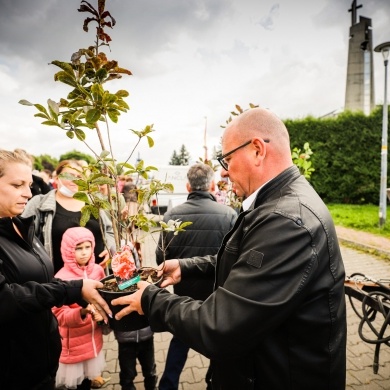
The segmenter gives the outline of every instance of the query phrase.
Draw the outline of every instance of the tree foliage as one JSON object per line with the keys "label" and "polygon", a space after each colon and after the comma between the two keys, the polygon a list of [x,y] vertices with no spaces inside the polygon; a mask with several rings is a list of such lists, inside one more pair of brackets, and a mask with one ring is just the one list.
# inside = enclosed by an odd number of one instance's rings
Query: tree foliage
{"label": "tree foliage", "polygon": [[47,169],[51,171],[52,172],[54,171],[59,162],[59,160],[47,154],[43,154],[38,156],[34,156],[34,164],[33,168],[39,170],[37,171],[42,171],[43,169]]}
{"label": "tree foliage", "polygon": [[379,200],[381,157],[382,111],[382,107],[379,107],[368,116],[360,112],[355,113],[345,112],[334,118],[319,119],[311,117],[297,120],[284,120],[289,131],[292,147],[298,148],[308,142],[313,152],[311,159],[314,169],[311,178],[311,183],[316,190],[327,203],[349,203],[358,204],[371,203],[378,204]]}
{"label": "tree foliage", "polygon": [[91,164],[96,163],[96,159],[92,156],[78,151],[74,149],[74,150],[68,152],[61,155],[59,159],[60,161],[72,159],[77,160],[81,160],[85,161],[89,164]]}
{"label": "tree foliage", "polygon": [[171,159],[169,163],[169,165],[174,165],[179,166],[177,165],[185,166],[189,165],[190,159],[191,157],[184,144],[183,144],[178,154],[174,149]]}

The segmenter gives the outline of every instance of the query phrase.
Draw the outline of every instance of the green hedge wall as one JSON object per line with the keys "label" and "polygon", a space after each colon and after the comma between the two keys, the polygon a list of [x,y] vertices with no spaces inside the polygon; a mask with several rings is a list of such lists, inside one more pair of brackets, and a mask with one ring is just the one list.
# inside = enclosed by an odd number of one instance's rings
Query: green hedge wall
{"label": "green hedge wall", "polygon": [[315,169],[311,177],[310,182],[326,203],[379,204],[379,198],[381,167],[382,107],[378,107],[371,115],[366,116],[362,113],[345,112],[334,118],[319,119],[311,117],[297,120],[288,119],[284,121],[289,131],[291,140],[291,148],[297,147],[302,148],[305,142],[309,142],[313,154],[311,160]]}

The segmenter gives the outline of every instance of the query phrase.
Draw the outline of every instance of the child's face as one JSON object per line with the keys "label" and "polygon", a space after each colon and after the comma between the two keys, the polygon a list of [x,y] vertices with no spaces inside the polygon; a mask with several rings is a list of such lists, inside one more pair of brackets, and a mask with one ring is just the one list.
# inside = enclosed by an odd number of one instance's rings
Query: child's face
{"label": "child's face", "polygon": [[87,265],[92,255],[92,246],[91,242],[87,241],[84,242],[79,244],[78,244],[75,249],[75,258],[77,262],[80,266],[84,266]]}

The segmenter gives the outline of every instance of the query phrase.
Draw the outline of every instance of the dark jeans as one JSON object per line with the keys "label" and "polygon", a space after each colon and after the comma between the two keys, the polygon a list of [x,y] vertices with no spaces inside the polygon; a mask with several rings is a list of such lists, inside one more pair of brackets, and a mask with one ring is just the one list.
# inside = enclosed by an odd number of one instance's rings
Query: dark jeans
{"label": "dark jeans", "polygon": [[177,390],[178,388],[180,375],[186,362],[189,349],[189,347],[178,339],[174,337],[172,337],[169,347],[164,371],[160,380],[159,385],[159,390]]}
{"label": "dark jeans", "polygon": [[[180,376],[186,362],[189,349],[189,347],[176,338],[172,337],[168,351],[165,367],[163,374],[160,380],[158,390],[178,390]],[[205,380],[206,382],[207,390],[211,389],[211,365],[207,371]]]}
{"label": "dark jeans", "polygon": [[137,343],[118,343],[118,357],[120,369],[119,377],[122,390],[136,390],[133,381],[137,374],[136,367],[136,360],[138,357],[144,379],[145,390],[155,390],[157,382],[156,367],[154,356],[154,346],[153,337],[151,339]]}

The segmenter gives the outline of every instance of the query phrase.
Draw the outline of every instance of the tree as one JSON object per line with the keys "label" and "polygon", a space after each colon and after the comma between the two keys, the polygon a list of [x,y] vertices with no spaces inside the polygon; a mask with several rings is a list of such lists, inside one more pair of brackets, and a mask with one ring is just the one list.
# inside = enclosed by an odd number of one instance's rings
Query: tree
{"label": "tree", "polygon": [[[48,98],[46,106],[23,99],[18,103],[36,108],[34,116],[43,120],[42,124],[58,128],[61,133],[72,139],[76,138],[92,152],[95,160],[91,162],[76,175],[64,174],[67,179],[76,182],[79,190],[72,196],[85,204],[81,210],[80,226],[85,226],[91,216],[100,220],[100,210],[108,210],[113,227],[117,252],[121,250],[123,239],[135,241],[129,234],[133,232],[130,227],[136,225],[140,231],[149,232],[157,226],[157,222],[147,217],[144,205],[149,203],[151,197],[162,191],[173,191],[172,184],[152,180],[147,187],[139,188],[137,192],[139,206],[136,214],[122,218],[119,203],[118,183],[120,174],[135,175],[147,179],[149,173],[158,168],[145,165],[143,160],[138,161],[135,166],[129,163],[134,153],[141,141],[146,141],[149,147],[154,147],[154,140],[150,137],[153,130],[153,123],[140,130],[129,129],[135,138],[133,146],[129,148],[129,153],[124,162],[117,162],[111,141],[113,128],[122,114],[127,113],[130,107],[125,100],[129,95],[128,91],[121,89],[109,92],[107,84],[124,76],[132,75],[131,71],[119,66],[118,61],[108,59],[105,51],[111,52],[110,46],[111,38],[106,31],[115,27],[116,21],[105,7],[106,0],[97,0],[98,6],[94,8],[87,0],[82,0],[78,12],[90,14],[84,21],[83,30],[87,33],[91,24],[97,23],[94,44],[86,48],[79,49],[70,56],[70,62],[54,60],[49,63],[59,68],[54,76],[54,81],[59,82],[70,88],[63,98],[53,100]],[[101,146],[95,151],[87,138],[87,133],[89,138],[93,133]],[[103,196],[99,188],[106,184],[108,197]],[[174,227],[174,231],[180,231],[186,223]],[[88,156],[83,154],[83,159],[88,160]],[[160,222],[161,230],[165,229]]]}
{"label": "tree", "polygon": [[178,154],[175,149],[172,155],[171,160],[169,163],[169,165],[180,165],[184,166],[189,165],[190,155],[186,148],[184,144],[181,146],[180,153]]}
{"label": "tree", "polygon": [[96,162],[96,160],[92,156],[78,151],[74,149],[74,150],[68,152],[61,155],[59,159],[60,161],[72,159],[77,160],[83,160],[87,162],[88,164],[92,164]]}
{"label": "tree", "polygon": [[176,150],[174,150],[170,161],[169,164],[170,165],[180,165],[179,162],[179,158],[177,154]]}
{"label": "tree", "polygon": [[47,154],[42,154],[44,155],[34,156],[34,169],[36,169],[40,171],[44,169],[47,169],[53,172],[58,164],[59,160]]}

